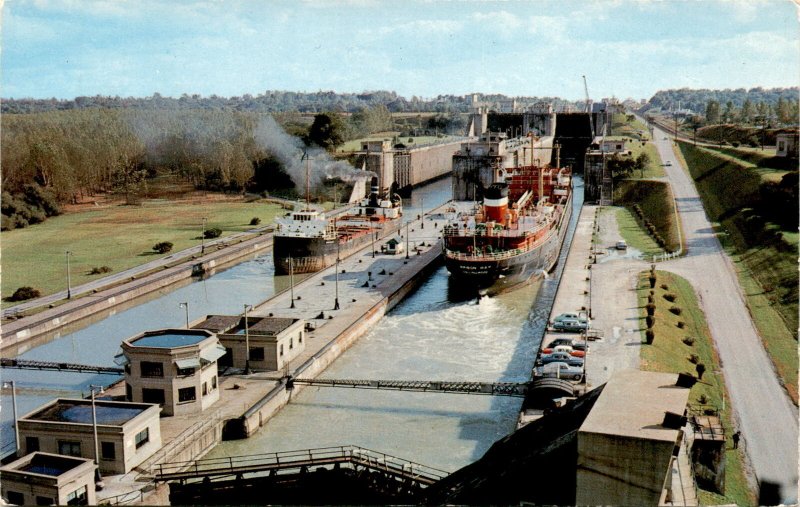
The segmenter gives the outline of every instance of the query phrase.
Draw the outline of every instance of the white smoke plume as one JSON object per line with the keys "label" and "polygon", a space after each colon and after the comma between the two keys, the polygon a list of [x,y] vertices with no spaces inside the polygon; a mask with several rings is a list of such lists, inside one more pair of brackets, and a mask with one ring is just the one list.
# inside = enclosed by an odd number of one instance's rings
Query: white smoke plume
{"label": "white smoke plume", "polygon": [[284,165],[284,170],[288,173],[298,190],[304,189],[306,184],[306,160],[302,160],[304,148],[309,158],[310,185],[312,189],[320,186],[325,179],[338,178],[349,183],[375,176],[373,172],[358,170],[347,162],[333,160],[325,150],[317,147],[306,147],[302,140],[286,133],[283,129],[270,115],[260,121],[254,132],[254,138],[258,144],[272,153]]}

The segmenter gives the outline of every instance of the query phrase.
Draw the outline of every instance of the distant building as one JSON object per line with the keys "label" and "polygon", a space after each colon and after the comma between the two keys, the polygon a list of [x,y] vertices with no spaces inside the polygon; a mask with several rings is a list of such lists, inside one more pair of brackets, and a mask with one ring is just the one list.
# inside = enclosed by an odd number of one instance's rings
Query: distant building
{"label": "distant building", "polygon": [[[143,462],[161,447],[159,406],[151,404],[96,400],[95,407],[97,425],[98,445],[100,453],[98,463],[101,472],[107,474],[124,474]],[[19,419],[18,423],[22,453],[28,454],[36,451],[91,459],[95,459],[92,407],[91,401],[83,399],[56,399]]]}
{"label": "distant building", "polygon": [[796,131],[792,132],[782,132],[777,134],[776,139],[776,156],[794,158],[798,158],[798,138],[800,137],[799,132]]}
{"label": "distant building", "polygon": [[40,452],[34,452],[0,468],[2,497],[7,503],[15,505],[96,505],[95,471],[96,467],[91,459],[72,457]]}
{"label": "distant building", "polygon": [[[301,319],[278,317],[261,317],[247,316],[247,327],[243,316],[208,315],[205,320],[194,325],[192,329],[209,331],[215,333],[220,343],[225,349],[225,355],[220,358],[220,365],[245,369],[247,359],[249,358],[251,368],[258,370],[278,371],[304,351],[306,344],[305,320]],[[249,341],[249,354],[245,353]]]}
{"label": "distant building", "polygon": [[122,353],[115,360],[125,366],[126,398],[131,401],[160,404],[163,408],[164,414],[169,416],[200,412],[208,408],[219,399],[217,360],[227,352],[215,335],[208,331],[196,329],[163,329],[137,335],[121,342]]}

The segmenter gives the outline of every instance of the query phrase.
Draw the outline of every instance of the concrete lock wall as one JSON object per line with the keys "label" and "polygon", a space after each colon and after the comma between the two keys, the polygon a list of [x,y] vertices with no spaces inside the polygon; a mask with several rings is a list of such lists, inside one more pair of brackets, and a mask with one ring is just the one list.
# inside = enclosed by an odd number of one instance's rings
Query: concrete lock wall
{"label": "concrete lock wall", "polygon": [[[315,377],[323,371],[362,336],[368,332],[381,318],[419,285],[425,277],[423,276],[439,265],[441,248],[438,243],[423,255],[422,268],[399,285],[343,331],[317,354],[294,372],[294,376]],[[239,419],[226,421],[225,426],[225,438],[248,438],[290,401],[292,394],[301,392],[303,385],[295,385],[292,391],[286,390],[283,385],[279,385],[258,402]]]}
{"label": "concrete lock wall", "polygon": [[194,260],[190,260],[177,266],[147,276],[138,281],[84,296],[79,299],[83,304],[77,307],[67,310],[56,308],[49,309],[28,317],[4,324],[2,332],[2,348],[18,344],[43,334],[51,332],[99,312],[130,301],[190,277],[198,271],[204,272],[260,251],[272,245],[271,239],[258,237],[216,253],[207,255],[205,260],[199,263]]}
{"label": "concrete lock wall", "polygon": [[674,446],[673,442],[627,438],[616,436],[580,432],[578,438],[578,456],[576,498],[576,505],[621,505],[625,506],[648,505],[657,505],[663,487]]}

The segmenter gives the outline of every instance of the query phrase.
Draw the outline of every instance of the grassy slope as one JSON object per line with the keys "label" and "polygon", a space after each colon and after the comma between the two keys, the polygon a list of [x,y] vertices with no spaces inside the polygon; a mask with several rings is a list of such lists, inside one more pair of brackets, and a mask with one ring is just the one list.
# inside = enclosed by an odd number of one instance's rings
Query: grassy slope
{"label": "grassy slope", "polygon": [[[145,203],[141,206],[115,206],[100,210],[67,214],[51,218],[39,225],[3,233],[2,252],[3,271],[2,294],[7,297],[19,286],[27,285],[40,289],[44,295],[66,289],[66,270],[65,251],[72,250],[71,267],[71,281],[73,286],[98,278],[103,275],[87,275],[92,267],[109,266],[116,272],[150,261],[158,257],[151,249],[157,241],[171,241],[176,251],[200,244],[202,217],[208,217],[207,228],[217,227],[223,230],[223,236],[251,229],[250,218],[259,217],[263,225],[271,223],[276,215],[282,212],[280,206],[264,202],[244,202],[176,203],[155,201]],[[12,304],[3,302],[3,307]]]}
{"label": "grassy slope", "polygon": [[642,226],[632,211],[625,207],[618,207],[616,208],[603,208],[604,213],[608,209],[615,209],[616,213],[616,218],[621,236],[627,243],[631,247],[641,251],[645,259],[650,259],[655,255],[659,255],[664,252]]}
{"label": "grassy slope", "polygon": [[798,402],[798,363],[796,330],[798,326],[798,280],[796,260],[797,235],[784,233],[782,241],[758,242],[759,233],[758,224],[748,219],[750,210],[746,207],[754,198],[761,178],[758,174],[728,160],[713,156],[710,152],[682,143],[680,149],[704,203],[707,213],[720,229],[719,239],[734,262],[751,314],[782,381],[793,400]]}
{"label": "grassy slope", "polygon": [[623,180],[616,184],[614,195],[614,200],[616,204],[628,207],[639,204],[645,216],[653,225],[666,242],[671,251],[677,251],[680,243],[673,198],[669,188],[669,183],[663,181],[643,180]]}
{"label": "grassy slope", "polygon": [[[656,320],[654,327],[655,339],[651,345],[643,344],[641,350],[641,366],[643,370],[692,374],[696,376],[695,364],[689,361],[689,356],[694,353],[707,368],[702,380],[691,389],[689,404],[699,408],[722,409],[725,392],[724,385],[720,376],[720,365],[703,313],[700,309],[691,285],[684,279],[668,272],[656,271],[657,279],[655,290]],[[724,496],[700,489],[700,502],[704,505],[716,505],[730,503],[741,505],[756,505],[756,497],[748,485],[744,470],[744,457],[742,449],[734,450],[729,444],[726,448],[726,488]],[[642,272],[639,277],[638,292],[641,315],[640,327],[645,330],[645,307],[649,290],[648,272]],[[719,413],[727,435],[731,435],[734,431],[730,412],[725,404],[725,409]],[[673,304],[662,297],[667,293],[672,293],[678,296]],[[691,346],[682,342],[683,337],[692,336],[695,341]],[[668,310],[673,306],[681,308],[681,315],[675,315]],[[686,322],[683,329],[676,326],[679,321]],[[701,407],[701,397],[705,397],[706,403]]]}

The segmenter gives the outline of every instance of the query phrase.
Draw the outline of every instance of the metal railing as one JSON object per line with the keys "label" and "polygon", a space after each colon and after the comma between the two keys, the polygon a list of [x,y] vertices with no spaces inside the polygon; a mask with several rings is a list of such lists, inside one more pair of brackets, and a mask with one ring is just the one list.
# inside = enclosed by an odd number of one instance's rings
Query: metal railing
{"label": "metal railing", "polygon": [[101,499],[98,501],[98,505],[125,505],[143,501],[145,491],[145,487],[141,489],[124,493],[110,497]]}
{"label": "metal railing", "polygon": [[0,367],[4,368],[29,369],[55,371],[69,371],[83,373],[91,373],[121,375],[125,372],[122,368],[101,366],[70,363],[63,363],[47,361],[27,360],[22,359],[0,358]]}
{"label": "metal railing", "polygon": [[418,482],[425,485],[430,485],[447,476],[448,472],[383,453],[355,446],[341,446],[230,457],[204,459],[200,460],[158,464],[154,467],[156,480],[163,481],[216,476],[227,476],[284,469],[299,469],[305,467],[331,465],[338,463],[349,463],[388,473]]}

